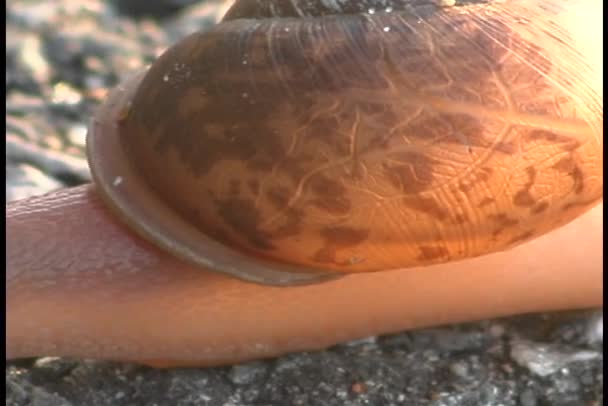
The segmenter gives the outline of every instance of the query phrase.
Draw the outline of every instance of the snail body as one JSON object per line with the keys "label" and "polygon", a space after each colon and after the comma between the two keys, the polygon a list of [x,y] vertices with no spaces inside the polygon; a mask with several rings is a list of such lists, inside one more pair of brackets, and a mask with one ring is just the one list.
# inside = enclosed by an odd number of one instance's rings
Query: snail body
{"label": "snail body", "polygon": [[112,93],[93,121],[88,141],[88,158],[100,195],[138,234],[190,262],[251,281],[273,284],[311,283],[349,273],[377,271],[428,265],[483,255],[513,247],[563,225],[594,206],[602,197],[602,130],[601,62],[591,60],[599,51],[588,49],[589,38],[570,22],[571,9],[584,10],[593,1],[484,1],[444,8],[425,1],[306,1],[295,7],[292,1],[238,1],[217,26],[186,38],[167,50],[145,73],[139,73]]}

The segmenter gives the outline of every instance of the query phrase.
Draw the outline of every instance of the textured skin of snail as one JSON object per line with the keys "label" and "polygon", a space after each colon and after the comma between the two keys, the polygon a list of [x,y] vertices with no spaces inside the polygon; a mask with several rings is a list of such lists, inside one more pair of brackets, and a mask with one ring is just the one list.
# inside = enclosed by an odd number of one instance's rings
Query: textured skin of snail
{"label": "textured skin of snail", "polygon": [[113,93],[92,123],[88,145],[89,160],[96,184],[104,200],[140,235],[192,263],[252,281],[273,284],[308,283],[347,273],[379,271],[454,261],[508,249],[564,225],[597,204],[603,196],[603,101],[601,93],[601,51],[589,51],[602,38],[586,38],[571,22],[573,13],[585,13],[594,3],[590,0],[524,0],[467,2],[445,7],[419,0],[349,1],[252,1],[237,1],[222,22],[209,30],[192,35],[169,49],[143,74],[136,75]]}

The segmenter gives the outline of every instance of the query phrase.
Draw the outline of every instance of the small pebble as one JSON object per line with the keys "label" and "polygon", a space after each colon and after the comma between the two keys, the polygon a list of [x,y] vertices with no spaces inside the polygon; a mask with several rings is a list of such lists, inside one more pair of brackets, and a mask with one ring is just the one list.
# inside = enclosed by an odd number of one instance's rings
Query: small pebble
{"label": "small pebble", "polygon": [[603,312],[598,312],[589,319],[587,328],[586,332],[587,342],[594,346],[601,346],[603,343]]}
{"label": "small pebble", "polygon": [[250,384],[256,380],[262,377],[266,372],[266,367],[263,363],[257,362],[252,362],[252,363],[237,365],[232,367],[229,374],[229,377],[232,382],[239,385]]}
{"label": "small pebble", "polygon": [[561,348],[555,345],[538,343],[522,340],[511,342],[511,356],[519,365],[527,368],[533,373],[539,376],[543,377],[551,375],[573,362],[597,359],[601,357],[600,352],[580,350],[578,351]]}

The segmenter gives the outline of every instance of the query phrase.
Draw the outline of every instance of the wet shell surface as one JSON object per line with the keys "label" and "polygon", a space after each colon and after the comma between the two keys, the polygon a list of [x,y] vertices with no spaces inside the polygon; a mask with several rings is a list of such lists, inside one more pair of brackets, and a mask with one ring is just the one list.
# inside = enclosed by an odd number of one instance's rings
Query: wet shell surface
{"label": "wet shell surface", "polygon": [[139,73],[113,92],[92,123],[88,144],[89,160],[102,196],[135,231],[186,260],[256,282],[283,284],[311,282],[346,273],[376,271],[434,264],[482,255],[510,248],[567,223],[597,203],[602,197],[603,102],[601,92],[601,66],[567,17],[574,7],[581,9],[590,1],[489,1],[441,7],[431,1],[310,1],[295,6],[292,1],[240,1],[217,26],[184,39],[159,58],[146,73]]}

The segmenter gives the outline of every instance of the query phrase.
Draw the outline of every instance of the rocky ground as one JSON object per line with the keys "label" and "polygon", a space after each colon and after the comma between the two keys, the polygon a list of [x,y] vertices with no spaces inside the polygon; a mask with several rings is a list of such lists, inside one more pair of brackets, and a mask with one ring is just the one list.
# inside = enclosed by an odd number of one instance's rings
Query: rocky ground
{"label": "rocky ground", "polygon": [[[352,342],[320,352],[295,354],[277,359],[222,368],[156,370],[133,365],[80,360],[46,358],[6,363],[6,405],[367,405],[567,405],[578,406],[603,404],[603,321],[602,312],[569,312],[526,316],[424,330]],[[109,89],[128,73],[149,63],[171,43],[189,33],[214,23],[225,11],[226,1],[144,0],[105,1],[97,0],[73,1],[67,0],[41,1],[9,0],[7,4],[6,189],[8,201],[90,181],[90,176],[84,154],[87,119]]]}

